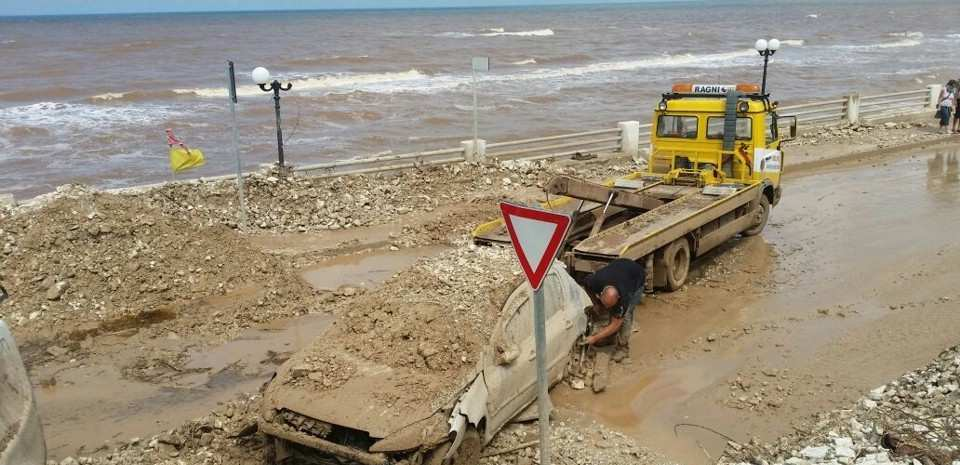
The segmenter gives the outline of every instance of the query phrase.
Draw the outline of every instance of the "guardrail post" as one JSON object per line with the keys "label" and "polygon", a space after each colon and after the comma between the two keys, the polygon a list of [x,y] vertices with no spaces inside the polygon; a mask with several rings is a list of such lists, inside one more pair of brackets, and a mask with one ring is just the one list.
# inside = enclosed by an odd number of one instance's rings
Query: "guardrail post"
{"label": "guardrail post", "polygon": [[938,84],[927,85],[928,92],[927,109],[937,110],[938,101],[940,94],[942,90],[942,85]]}
{"label": "guardrail post", "polygon": [[620,150],[632,159],[636,159],[639,155],[639,121],[626,121],[624,122],[619,122],[618,127],[621,133]]}
{"label": "guardrail post", "polygon": [[843,113],[847,124],[852,125],[860,124],[860,97],[859,93],[853,93],[846,96],[846,101]]}
{"label": "guardrail post", "polygon": [[461,145],[463,149],[464,158],[465,162],[472,163],[479,163],[484,161],[486,156],[486,141],[483,139],[477,139],[475,148],[473,139],[466,141],[462,141]]}

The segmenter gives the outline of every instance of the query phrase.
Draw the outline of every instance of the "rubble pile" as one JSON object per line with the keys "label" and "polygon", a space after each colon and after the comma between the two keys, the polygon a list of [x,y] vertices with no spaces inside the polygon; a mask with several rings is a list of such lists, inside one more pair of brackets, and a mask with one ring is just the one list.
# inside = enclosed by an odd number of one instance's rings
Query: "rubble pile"
{"label": "rubble pile", "polygon": [[943,352],[928,366],[906,374],[886,385],[873,389],[852,408],[825,413],[797,428],[797,432],[768,444],[752,441],[748,444],[730,443],[720,463],[811,465],[818,464],[829,465],[846,464],[865,465],[889,464],[960,465],[960,345]]}
{"label": "rubble pile", "polygon": [[[606,177],[636,169],[631,163],[613,167],[581,164],[573,165],[543,161],[508,161],[486,165],[460,164],[384,173],[323,178],[294,174],[282,178],[274,171],[259,172],[246,177],[244,184],[248,224],[253,232],[299,232],[346,229],[393,222],[405,215],[432,211],[442,205],[456,204],[477,195],[497,196],[533,186],[540,186],[556,174],[571,174],[591,178]],[[240,219],[236,180],[222,180],[210,182],[171,183],[146,190],[130,190],[126,196],[139,200],[172,216],[203,225],[223,224],[238,229]]]}
{"label": "rubble pile", "polygon": [[803,146],[840,143],[849,144],[875,144],[879,148],[883,148],[907,143],[927,141],[939,139],[946,136],[937,132],[935,123],[924,121],[900,121],[898,122],[872,123],[864,122],[852,125],[836,126],[820,126],[799,134],[796,139],[785,143],[786,146]]}
{"label": "rubble pile", "polygon": [[[190,327],[192,332],[209,332],[212,340],[235,335],[238,329],[260,321],[307,313],[314,306],[315,293],[276,258],[256,250],[233,231],[223,226],[200,227],[113,195],[66,188],[58,198],[33,209],[0,217],[0,242],[3,256],[0,278],[12,296],[0,309],[0,317],[12,324],[19,338],[39,335],[43,339],[67,339],[59,345],[73,345],[99,333],[146,327],[162,321],[166,331]],[[205,301],[218,295],[236,303],[222,306],[221,315],[208,315],[203,309],[217,306]]]}
{"label": "rubble pile", "polygon": [[[551,443],[553,463],[576,465],[660,464],[668,462],[647,449],[637,444],[635,440],[621,433],[610,430],[598,423],[583,424],[560,419],[551,422]],[[528,423],[515,423],[506,426],[484,450],[480,465],[532,465],[539,462],[540,452],[538,441],[538,426],[536,421]]]}
{"label": "rubble pile", "polygon": [[94,456],[67,457],[59,462],[47,461],[49,465],[263,465],[268,451],[265,438],[257,433],[256,422],[260,396],[251,397],[229,402],[211,413],[168,431],[146,438],[127,438],[110,450]]}
{"label": "rubble pile", "polygon": [[331,389],[345,382],[356,369],[350,359],[359,359],[398,368],[408,368],[417,372],[441,374],[442,386],[433,386],[433,391],[400,393],[404,395],[426,394],[442,403],[451,389],[459,389],[458,383],[477,363],[483,344],[488,342],[502,303],[519,282],[516,260],[508,249],[500,247],[478,247],[472,244],[462,244],[457,248],[433,258],[424,259],[374,289],[336,306],[333,311],[339,315],[338,323],[327,335],[293,357],[288,364],[292,368],[287,383],[308,385],[320,390]]}

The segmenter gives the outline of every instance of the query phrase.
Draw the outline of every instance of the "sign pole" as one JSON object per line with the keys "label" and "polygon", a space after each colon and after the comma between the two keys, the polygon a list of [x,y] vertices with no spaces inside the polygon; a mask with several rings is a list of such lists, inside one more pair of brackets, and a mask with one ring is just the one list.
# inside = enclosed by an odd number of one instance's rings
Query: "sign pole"
{"label": "sign pole", "polygon": [[538,403],[540,444],[540,465],[550,465],[551,461],[549,416],[550,412],[550,401],[548,392],[549,382],[546,364],[547,353],[546,342],[545,306],[542,287],[534,290],[534,325],[535,335]]}
{"label": "sign pole", "polygon": [[236,160],[236,174],[238,191],[241,229],[246,229],[247,225],[247,219],[244,194],[242,167],[239,149],[239,135],[236,111],[237,96],[236,93],[236,83],[234,63],[228,60],[228,71],[229,93],[230,108],[232,125],[232,147]]}
{"label": "sign pole", "polygon": [[558,254],[562,249],[570,227],[571,216],[507,202],[501,202],[500,207],[509,235],[520,265],[533,291],[533,317],[536,354],[537,398],[539,421],[540,465],[550,465],[551,459],[549,414],[551,407],[549,395],[548,354],[546,331],[546,319],[545,298],[541,286]]}
{"label": "sign pole", "polygon": [[477,69],[474,65],[472,75],[473,99],[473,149],[474,155],[478,153],[479,148],[478,147],[478,105],[477,82]]}

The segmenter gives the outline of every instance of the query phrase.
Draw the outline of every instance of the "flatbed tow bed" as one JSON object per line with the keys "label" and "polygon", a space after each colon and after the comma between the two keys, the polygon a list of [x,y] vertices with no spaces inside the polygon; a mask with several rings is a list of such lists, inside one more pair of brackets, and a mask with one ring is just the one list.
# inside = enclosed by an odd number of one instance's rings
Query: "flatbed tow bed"
{"label": "flatbed tow bed", "polygon": [[[720,86],[700,86],[681,84],[665,95],[654,113],[648,169],[613,181],[594,183],[565,176],[553,178],[545,188],[547,198],[540,207],[572,216],[572,225],[561,257],[574,277],[579,279],[617,258],[631,259],[647,266],[648,286],[676,290],[685,283],[691,261],[735,236],[759,234],[767,222],[771,208],[779,202],[783,158],[781,143],[796,135],[796,118],[777,116],[775,104],[754,85]],[[476,242],[485,244],[510,242],[501,220],[495,220],[478,226],[472,233]]]}

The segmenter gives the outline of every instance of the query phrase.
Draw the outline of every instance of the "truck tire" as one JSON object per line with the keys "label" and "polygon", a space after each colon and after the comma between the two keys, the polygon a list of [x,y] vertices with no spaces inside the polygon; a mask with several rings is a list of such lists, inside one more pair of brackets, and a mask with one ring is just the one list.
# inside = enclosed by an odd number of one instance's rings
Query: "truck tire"
{"label": "truck tire", "polygon": [[768,198],[762,194],[758,205],[752,213],[756,218],[755,224],[741,233],[745,236],[753,236],[761,233],[768,221],[771,207]]}
{"label": "truck tire", "polygon": [[663,251],[662,262],[664,267],[665,277],[665,287],[671,291],[675,291],[682,287],[686,280],[688,275],[691,258],[691,252],[689,243],[686,238],[680,238],[667,246]]}

